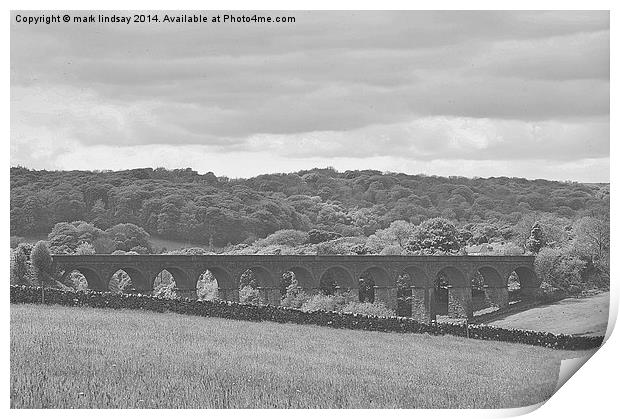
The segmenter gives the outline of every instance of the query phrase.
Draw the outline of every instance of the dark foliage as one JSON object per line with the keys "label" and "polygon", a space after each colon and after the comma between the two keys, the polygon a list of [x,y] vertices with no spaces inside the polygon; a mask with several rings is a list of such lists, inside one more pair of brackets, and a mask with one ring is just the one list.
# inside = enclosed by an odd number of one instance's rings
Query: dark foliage
{"label": "dark foliage", "polygon": [[[248,179],[231,179],[216,176],[211,172],[201,175],[192,170],[141,169],[97,172],[83,171],[37,171],[15,166],[10,172],[11,194],[10,201],[11,235],[22,236],[49,233],[56,223],[83,220],[104,231],[118,224],[134,224],[152,235],[218,246],[261,238],[281,229],[312,230],[308,241],[315,243],[332,240],[340,236],[369,235],[398,219],[416,223],[436,217],[448,218],[456,225],[485,221],[490,227],[463,230],[458,233],[480,244],[500,236],[506,238],[512,234],[508,226],[513,226],[528,212],[551,213],[557,216],[578,216],[609,208],[609,185],[584,184],[501,177],[488,179],[410,175],[369,170],[338,172],[332,169],[315,169],[286,174],[263,175]],[[121,243],[126,248],[143,245],[131,243]]]}

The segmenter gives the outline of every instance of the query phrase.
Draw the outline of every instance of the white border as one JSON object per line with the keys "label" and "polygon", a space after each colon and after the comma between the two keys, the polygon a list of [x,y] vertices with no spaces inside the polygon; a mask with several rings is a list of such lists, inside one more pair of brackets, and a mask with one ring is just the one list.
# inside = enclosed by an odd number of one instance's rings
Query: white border
{"label": "white border", "polygon": [[[163,10],[167,9],[226,10],[338,10],[354,8],[360,10],[393,10],[408,9],[431,10],[451,9],[462,10],[611,10],[611,25],[614,29],[618,20],[612,1],[595,0],[585,1],[558,1],[536,0],[506,1],[457,1],[435,0],[431,2],[418,2],[391,0],[372,2],[347,2],[339,0],[291,1],[264,1],[259,4],[248,1],[197,1],[179,0],[167,3],[140,0],[136,1],[92,1],[87,3],[75,1],[57,1],[53,3],[41,1],[10,1],[3,21],[2,42],[4,57],[10,58],[10,33],[9,10],[36,10],[40,9],[77,10],[83,9],[102,10]],[[610,337],[601,350],[543,406],[531,413],[531,417],[561,416],[565,418],[578,417],[610,417],[618,412],[617,382],[620,371],[618,357],[620,343],[617,333]],[[50,417],[80,417],[85,414],[98,416],[157,417],[172,415],[203,417],[208,412],[200,411],[165,411],[117,410],[63,411],[9,410],[9,346],[6,338],[2,364],[3,378],[0,393],[5,395],[5,407],[10,415],[24,417],[43,415]],[[3,124],[7,140],[3,143],[7,163],[2,193],[4,222],[0,237],[4,237],[4,254],[8,256],[9,218],[9,133],[10,67],[6,62],[2,69],[5,82],[3,89],[5,104]],[[377,412],[354,410],[291,411],[287,410],[253,411],[228,410],[224,411],[208,411],[209,416],[236,417],[262,416],[277,417],[309,417],[317,414],[330,416],[369,417]],[[458,415],[465,418],[502,417],[525,413],[531,409],[522,409],[485,411],[475,410],[442,411],[438,410],[393,411],[385,413],[407,416],[442,418]],[[8,286],[0,291],[3,297],[2,330],[5,337],[9,337],[9,321]],[[615,138],[616,128],[614,100],[618,96],[612,70],[611,97],[611,138]],[[618,310],[617,280],[612,280],[610,316],[615,321]],[[612,163],[611,170],[612,213],[616,214],[617,170]],[[616,41],[616,30],[611,30],[611,69],[617,69],[618,56],[613,47],[619,45]],[[617,260],[616,243],[617,234],[615,217],[612,217],[612,260]],[[611,142],[611,161],[616,161],[616,146]],[[9,269],[8,258],[3,258],[4,273],[8,276]],[[616,265],[612,263],[612,279],[617,275]]]}

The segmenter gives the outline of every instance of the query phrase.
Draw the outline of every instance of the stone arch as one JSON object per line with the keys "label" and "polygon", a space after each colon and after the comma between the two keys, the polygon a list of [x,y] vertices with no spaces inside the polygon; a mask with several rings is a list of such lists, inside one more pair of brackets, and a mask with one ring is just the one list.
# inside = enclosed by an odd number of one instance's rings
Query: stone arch
{"label": "stone arch", "polygon": [[430,281],[428,274],[422,269],[418,267],[414,266],[408,266],[401,270],[403,273],[407,274],[409,278],[409,282],[410,286],[417,287],[428,287],[432,285],[432,281]]}
{"label": "stone arch", "polygon": [[538,277],[533,269],[529,267],[525,266],[520,266],[512,270],[517,274],[519,283],[520,283],[522,289],[525,288],[539,288],[542,281]]}
{"label": "stone arch", "polygon": [[269,268],[259,264],[253,264],[242,270],[237,281],[239,293],[239,301],[243,303],[252,304],[260,304],[279,305],[281,300],[280,287],[280,281]]}
{"label": "stone arch", "polygon": [[256,281],[256,285],[260,288],[271,288],[280,286],[277,280],[276,281],[276,277],[271,270],[261,265],[252,265],[243,271],[250,270],[254,274]]}
{"label": "stone arch", "polygon": [[107,281],[103,279],[101,275],[94,268],[75,266],[77,267],[69,267],[65,268],[62,278],[62,282],[65,282],[68,276],[73,272],[78,272],[85,278],[88,285],[88,289],[96,291],[108,291]]}
{"label": "stone arch", "polygon": [[233,276],[229,271],[222,267],[218,266],[207,266],[201,274],[202,275],[207,271],[211,272],[217,283],[219,289],[230,289],[239,288]]}
{"label": "stone arch", "polygon": [[152,289],[151,284],[149,280],[148,275],[140,270],[133,267],[119,266],[114,266],[111,270],[113,273],[108,280],[109,284],[117,272],[122,271],[126,273],[129,277],[131,281],[131,290],[138,291],[151,291]]}
{"label": "stone arch", "polygon": [[299,287],[305,290],[312,290],[318,288],[318,285],[311,270],[307,268],[301,266],[295,265],[296,266],[291,266],[284,269],[284,272],[291,271],[294,275]]}
{"label": "stone arch", "polygon": [[[170,291],[174,290],[176,297],[196,299],[196,285],[198,278],[194,278],[184,269],[174,265],[157,266],[157,273],[150,278],[151,285],[150,287],[153,291],[157,292],[162,280],[166,281],[170,280],[171,284]],[[165,297],[169,296],[167,290],[163,295]],[[172,278],[167,278],[166,272]]]}
{"label": "stone arch", "polygon": [[372,277],[375,286],[388,286],[393,284],[390,274],[384,269],[380,267],[376,266],[372,266],[365,269],[361,272],[360,276],[361,278],[364,274],[368,274]]}
{"label": "stone arch", "polygon": [[469,285],[467,279],[466,275],[460,270],[452,266],[446,266],[438,271],[435,280],[435,284],[437,284],[437,280],[441,278],[445,280],[449,286],[456,287],[464,287]]}
{"label": "stone arch", "polygon": [[491,307],[495,307],[500,309],[508,307],[508,294],[507,281],[497,269],[491,266],[479,266],[473,273],[471,280],[471,304],[473,312]]}
{"label": "stone arch", "polygon": [[507,278],[502,278],[502,275],[494,268],[490,266],[482,266],[477,269],[484,281],[484,285],[491,287],[505,287]]}
{"label": "stone arch", "polygon": [[168,271],[172,275],[177,286],[178,287],[186,286],[190,284],[191,278],[188,272],[181,268],[176,266],[170,266],[166,265],[161,268],[159,273],[163,271]]}
{"label": "stone arch", "polygon": [[333,280],[336,286],[345,289],[358,289],[358,282],[354,278],[353,274],[347,269],[343,267],[338,265],[334,265],[327,268],[323,271],[319,278],[319,286],[322,290],[325,285],[325,281],[329,280]]}

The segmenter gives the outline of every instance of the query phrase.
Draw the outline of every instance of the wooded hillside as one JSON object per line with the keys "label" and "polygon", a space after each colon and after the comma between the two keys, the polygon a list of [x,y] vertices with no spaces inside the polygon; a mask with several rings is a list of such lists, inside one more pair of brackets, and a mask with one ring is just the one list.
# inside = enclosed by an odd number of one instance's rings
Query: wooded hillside
{"label": "wooded hillside", "polygon": [[609,184],[585,184],[501,177],[488,179],[413,175],[366,170],[338,172],[332,168],[305,170],[294,173],[261,175],[250,179],[232,179],[216,176],[210,172],[202,175],[193,170],[139,169],[120,171],[37,171],[14,166],[11,170],[11,197],[10,201],[11,235],[47,234],[58,222],[84,220],[104,230],[119,223],[132,223],[142,227],[149,233],[172,239],[180,239],[218,246],[254,241],[282,229],[334,231],[344,236],[371,235],[377,230],[388,227],[393,220],[404,220],[416,224],[433,217],[447,218],[458,225],[486,223],[500,232],[518,224],[526,214],[541,213],[569,219],[580,216],[609,211]]}

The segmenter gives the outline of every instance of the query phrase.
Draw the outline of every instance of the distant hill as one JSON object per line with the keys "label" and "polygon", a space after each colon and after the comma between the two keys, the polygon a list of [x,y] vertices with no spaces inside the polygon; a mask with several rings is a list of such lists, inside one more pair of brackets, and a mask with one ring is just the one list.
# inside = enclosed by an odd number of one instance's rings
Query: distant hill
{"label": "distant hill", "polygon": [[418,223],[429,218],[441,216],[460,224],[488,222],[499,225],[515,225],[528,213],[548,213],[560,217],[571,218],[595,211],[609,211],[609,184],[587,184],[503,177],[487,178],[444,177],[381,172],[375,170],[337,171],[331,168],[306,170],[285,174],[266,174],[247,179],[234,179],[218,177],[211,172],[200,174],[191,169],[168,170],[147,168],[118,171],[37,171],[14,166],[10,171],[11,191],[11,235],[28,236],[47,234],[56,222],[84,220],[104,229],[119,223],[132,223],[163,239],[187,243],[220,246],[254,240],[280,229],[319,229],[337,232],[344,235],[368,235],[398,219]]}

